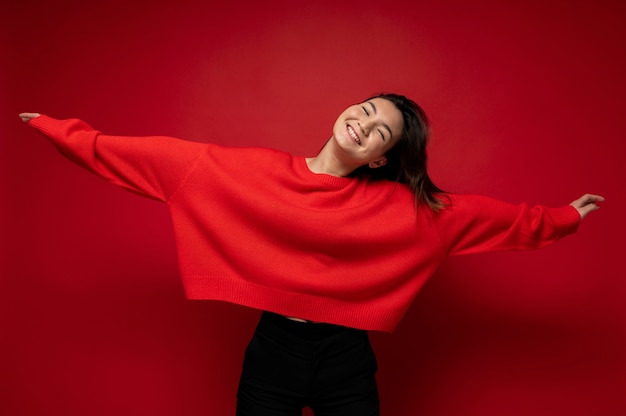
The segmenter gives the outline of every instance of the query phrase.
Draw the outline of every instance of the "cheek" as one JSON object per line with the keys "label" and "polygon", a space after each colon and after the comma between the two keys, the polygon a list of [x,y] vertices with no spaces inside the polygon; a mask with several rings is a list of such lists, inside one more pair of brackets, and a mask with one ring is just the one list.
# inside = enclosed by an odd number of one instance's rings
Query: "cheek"
{"label": "cheek", "polygon": [[333,134],[335,135],[339,133],[342,129],[344,125],[343,119],[339,118],[335,123],[333,127]]}
{"label": "cheek", "polygon": [[377,147],[375,151],[372,153],[374,153],[376,157],[381,157],[385,155],[390,148],[384,145],[380,145],[382,146]]}

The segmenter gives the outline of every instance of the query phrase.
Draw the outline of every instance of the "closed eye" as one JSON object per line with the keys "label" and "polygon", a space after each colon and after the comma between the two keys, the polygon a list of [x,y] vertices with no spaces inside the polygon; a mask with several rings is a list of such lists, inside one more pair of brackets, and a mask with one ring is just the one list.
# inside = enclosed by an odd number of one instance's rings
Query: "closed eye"
{"label": "closed eye", "polygon": [[[370,113],[365,106],[361,106],[362,109],[366,116],[370,116]],[[383,141],[387,140],[386,139],[384,135],[380,129],[377,129],[377,131],[380,135]],[[373,104],[374,103],[368,102],[373,108],[375,112],[376,110],[376,109]],[[388,128],[387,126],[384,127]]]}

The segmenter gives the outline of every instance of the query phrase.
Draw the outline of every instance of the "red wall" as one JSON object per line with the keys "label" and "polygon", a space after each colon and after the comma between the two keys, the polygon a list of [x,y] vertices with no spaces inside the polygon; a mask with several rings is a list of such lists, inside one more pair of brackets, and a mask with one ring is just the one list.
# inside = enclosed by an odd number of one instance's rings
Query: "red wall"
{"label": "red wall", "polygon": [[379,379],[384,415],[456,416],[525,415],[626,415],[626,324],[624,254],[624,184],[626,68],[626,7],[619,1],[347,1],[307,2],[121,1],[28,1],[1,4],[1,148],[0,413],[4,415],[232,415],[242,354],[259,313],[232,305],[185,300],[177,270],[172,232],[165,207],[118,189],[67,162],[42,138],[18,121],[19,111],[38,111],[60,118],[77,117],[110,134],[170,135],[225,144],[271,146],[298,154],[312,155],[330,135],[335,116],[347,105],[378,91],[398,91],[419,101],[431,116],[434,132],[431,154],[432,176],[439,185],[450,191],[480,193],[510,201],[562,205],[589,191],[607,196],[605,207],[584,221],[578,234],[541,251],[451,258],[426,286],[395,333],[372,335],[380,366]]}

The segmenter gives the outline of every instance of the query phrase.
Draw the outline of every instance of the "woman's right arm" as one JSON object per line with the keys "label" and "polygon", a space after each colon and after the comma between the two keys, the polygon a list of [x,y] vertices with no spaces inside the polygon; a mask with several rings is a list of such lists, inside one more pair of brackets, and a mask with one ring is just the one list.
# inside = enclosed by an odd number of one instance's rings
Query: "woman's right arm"
{"label": "woman's right arm", "polygon": [[145,137],[111,136],[103,134],[79,119],[58,120],[38,113],[20,113],[20,118],[48,138],[59,151],[70,160],[115,184],[142,195],[165,202],[174,194],[188,173],[206,150],[207,144],[160,136]]}

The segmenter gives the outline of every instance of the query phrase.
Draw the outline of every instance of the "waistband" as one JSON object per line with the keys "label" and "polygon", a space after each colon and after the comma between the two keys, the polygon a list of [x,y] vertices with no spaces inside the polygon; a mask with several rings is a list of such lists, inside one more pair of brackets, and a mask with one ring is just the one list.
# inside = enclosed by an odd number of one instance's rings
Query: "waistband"
{"label": "waistband", "polygon": [[367,334],[367,331],[333,324],[312,322],[301,322],[289,319],[287,317],[271,312],[263,312],[259,324],[260,326],[267,325],[273,325],[292,334],[292,335],[311,340],[318,340],[344,332],[359,332]]}

